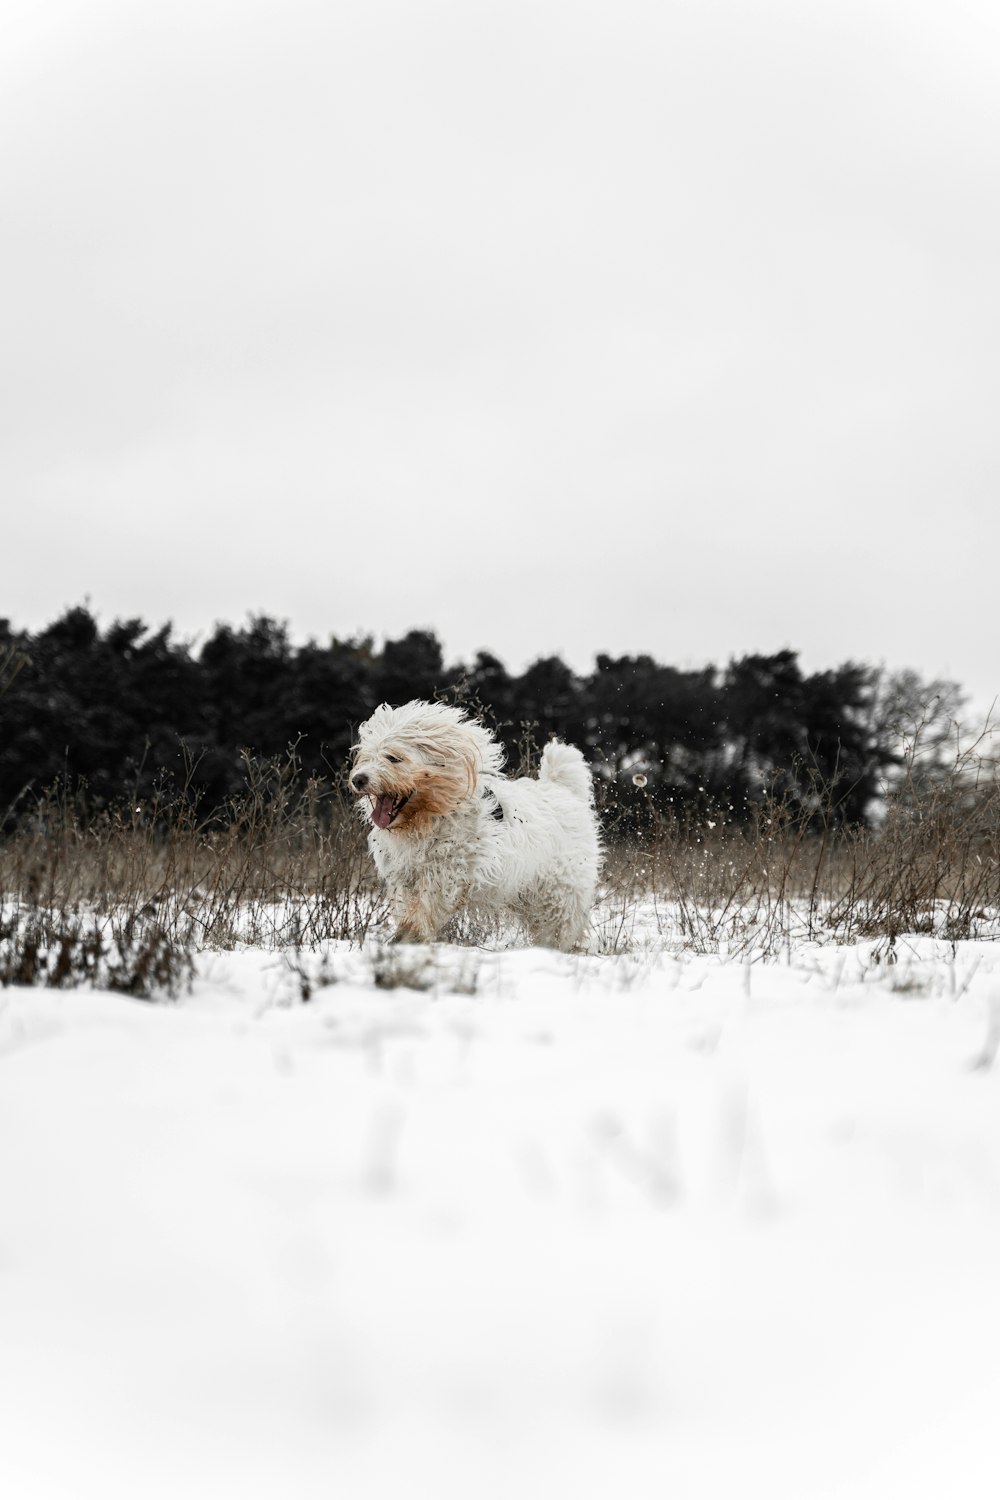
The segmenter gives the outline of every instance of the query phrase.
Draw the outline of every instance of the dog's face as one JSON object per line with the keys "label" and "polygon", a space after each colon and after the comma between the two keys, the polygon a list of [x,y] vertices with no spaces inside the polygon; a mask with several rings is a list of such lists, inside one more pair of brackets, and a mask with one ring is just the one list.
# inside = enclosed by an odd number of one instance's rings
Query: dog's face
{"label": "dog's face", "polygon": [[384,704],[361,726],[349,778],[350,791],[358,798],[363,813],[377,829],[416,833],[426,830],[435,818],[452,811],[474,791],[482,757],[478,736],[486,733],[476,725],[466,723],[460,711],[435,704],[413,703],[396,709]]}

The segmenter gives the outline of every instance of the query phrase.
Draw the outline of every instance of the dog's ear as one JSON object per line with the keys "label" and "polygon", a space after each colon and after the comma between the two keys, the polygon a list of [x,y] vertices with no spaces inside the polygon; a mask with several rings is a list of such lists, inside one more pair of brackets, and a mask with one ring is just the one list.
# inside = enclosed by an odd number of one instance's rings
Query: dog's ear
{"label": "dog's ear", "polygon": [[478,775],[484,764],[484,746],[482,733],[475,724],[457,726],[449,737],[449,748],[458,760],[465,774],[467,781],[467,794],[471,796],[476,790],[478,783]]}
{"label": "dog's ear", "polygon": [[420,751],[431,761],[438,761],[441,767],[457,780],[463,773],[467,782],[467,793],[471,795],[476,790],[480,755],[478,742],[474,736],[460,727],[448,726],[448,732],[435,741],[429,740],[419,746]]}
{"label": "dog's ear", "polygon": [[471,796],[476,790],[478,778],[477,772],[478,754],[478,745],[472,736],[464,735],[461,753],[468,780],[468,791]]}

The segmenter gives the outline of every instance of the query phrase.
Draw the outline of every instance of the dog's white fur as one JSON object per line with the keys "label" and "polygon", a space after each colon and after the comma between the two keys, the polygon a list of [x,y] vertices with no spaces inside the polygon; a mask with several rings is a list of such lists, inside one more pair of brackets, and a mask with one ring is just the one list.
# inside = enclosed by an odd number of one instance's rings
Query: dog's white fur
{"label": "dog's white fur", "polygon": [[487,728],[457,708],[417,700],[395,708],[382,704],[360,728],[349,782],[363,819],[370,824],[369,845],[377,868],[388,889],[399,941],[431,941],[440,935],[451,919],[468,906],[490,914],[509,913],[524,921],[532,942],[572,949],[586,934],[600,863],[600,838],[594,806],[592,776],[579,749],[554,740],[544,747],[538,777],[508,778],[502,774],[503,752]]}

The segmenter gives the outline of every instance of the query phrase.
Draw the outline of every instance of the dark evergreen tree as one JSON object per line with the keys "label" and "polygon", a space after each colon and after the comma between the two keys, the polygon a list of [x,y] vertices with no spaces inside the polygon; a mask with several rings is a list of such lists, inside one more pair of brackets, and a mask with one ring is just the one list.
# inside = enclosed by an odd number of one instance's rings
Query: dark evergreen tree
{"label": "dark evergreen tree", "polygon": [[310,641],[297,652],[292,666],[289,699],[289,714],[300,740],[298,753],[305,770],[318,775],[338,775],[348,755],[356,728],[370,712],[376,700],[375,671],[371,642],[340,642],[334,639],[326,648]]}
{"label": "dark evergreen tree", "polygon": [[[732,660],[725,671],[681,671],[646,656],[598,657],[594,671],[581,679],[557,656],[542,658],[514,677],[493,654],[480,650],[470,668],[447,667],[436,635],[416,629],[376,650],[370,640],[292,645],[286,625],[266,616],[252,616],[244,627],[217,626],[198,654],[173,638],[169,624],[151,633],[140,619],[116,620],[103,634],[89,608],[75,607],[34,635],[0,620],[0,816],[63,776],[73,787],[83,782],[87,805],[95,810],[120,795],[147,797],[158,783],[188,781],[209,809],[242,788],[246,772],[241,749],[280,758],[294,742],[301,765],[310,773],[338,776],[359,723],[380,702],[447,696],[483,713],[504,740],[513,769],[519,770],[529,739],[538,747],[553,735],[582,746],[594,763],[609,807],[617,806],[628,818],[725,799],[737,816],[766,789],[775,790],[808,814],[850,823],[863,819],[885,775],[900,759],[890,716],[924,686],[909,673],[886,681],[855,662],[805,677],[792,650]],[[943,735],[946,711],[940,708],[933,729]],[[646,784],[636,793],[632,777],[641,772]]]}
{"label": "dark evergreen tree", "polygon": [[803,683],[802,710],[805,750],[802,765],[806,781],[801,796],[817,795],[836,823],[860,823],[879,790],[879,767],[884,764],[884,747],[880,747],[870,730],[870,708],[875,676],[870,668],[848,662],[833,670],[812,675]]}
{"label": "dark evergreen tree", "polygon": [[756,790],[771,780],[777,767],[787,772],[804,752],[803,719],[804,693],[797,653],[785,649],[771,656],[751,655],[730,663],[722,682],[722,704],[729,737],[733,770],[733,792],[746,788]]}
{"label": "dark evergreen tree", "polygon": [[386,642],[380,660],[376,664],[374,684],[375,700],[371,707],[382,701],[396,706],[413,699],[430,700],[448,685],[449,679],[445,672],[441,646],[434,633],[422,630],[412,630],[398,640]]}
{"label": "dark evergreen tree", "polygon": [[536,660],[512,685],[513,702],[520,725],[533,727],[539,747],[552,737],[575,742],[583,738],[584,727],[579,682],[570,669],[559,657],[552,656]]}
{"label": "dark evergreen tree", "polygon": [[213,738],[220,746],[247,747],[269,755],[280,751],[297,735],[297,727],[291,722],[289,692],[293,654],[286,625],[266,616],[252,616],[247,626],[236,629],[220,623],[202,648],[200,661],[204,678],[208,723]]}

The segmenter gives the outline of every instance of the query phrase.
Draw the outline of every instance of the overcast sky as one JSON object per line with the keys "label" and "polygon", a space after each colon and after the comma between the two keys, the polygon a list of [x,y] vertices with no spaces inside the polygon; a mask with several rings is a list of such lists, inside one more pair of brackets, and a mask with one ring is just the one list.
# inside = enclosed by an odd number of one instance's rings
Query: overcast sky
{"label": "overcast sky", "polygon": [[103,622],[135,613],[193,638],[259,610],[287,619],[297,637],[437,629],[451,659],[488,647],[515,668],[552,651],[585,668],[597,651],[645,652],[680,666],[793,646],[811,670],[852,658],[955,676],[984,704],[1000,691],[1000,9],[994,0],[771,0],[524,0],[143,1],[3,0],[0,57],[0,470],[3,615],[33,629],[86,598]]}

